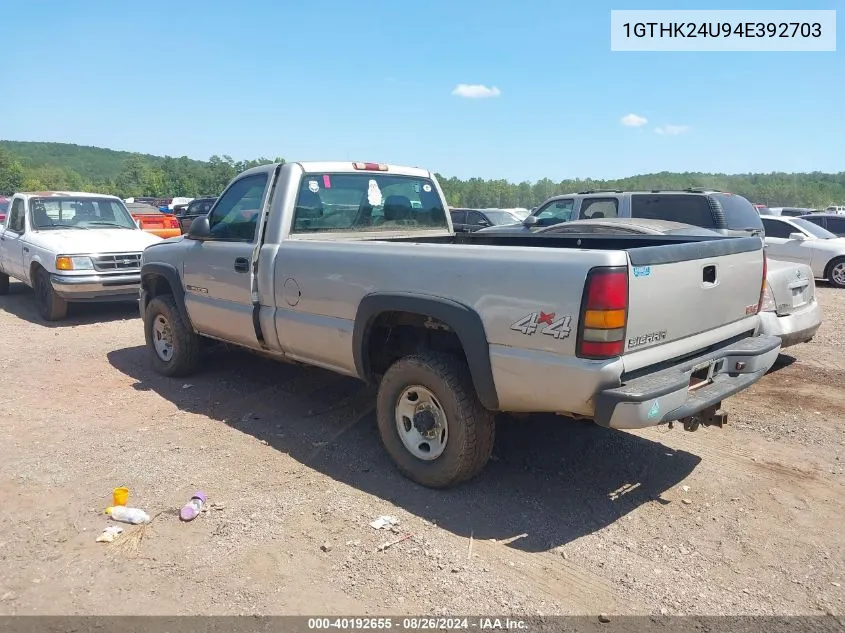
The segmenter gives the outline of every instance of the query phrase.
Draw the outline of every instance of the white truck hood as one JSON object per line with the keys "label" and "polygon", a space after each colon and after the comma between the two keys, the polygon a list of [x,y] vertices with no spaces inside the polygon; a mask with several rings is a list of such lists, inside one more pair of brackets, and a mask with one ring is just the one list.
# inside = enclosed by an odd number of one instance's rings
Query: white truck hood
{"label": "white truck hood", "polygon": [[150,245],[162,241],[160,237],[139,229],[90,229],[86,230],[68,229],[52,229],[41,231],[36,231],[32,233],[29,239],[31,243],[56,254],[88,254],[126,252],[140,252]]}

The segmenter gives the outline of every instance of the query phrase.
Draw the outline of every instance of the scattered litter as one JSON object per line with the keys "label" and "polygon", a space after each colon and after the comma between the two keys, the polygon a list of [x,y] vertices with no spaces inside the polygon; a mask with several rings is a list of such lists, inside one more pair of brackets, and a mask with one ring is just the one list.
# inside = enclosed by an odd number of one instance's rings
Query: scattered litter
{"label": "scattered litter", "polygon": [[681,487],[684,492],[689,492],[690,490],[690,486],[686,485],[685,485]]}
{"label": "scattered litter", "polygon": [[241,423],[245,423],[250,421],[253,415],[252,412],[250,412],[241,417]]}
{"label": "scattered litter", "polygon": [[831,585],[835,587],[839,587],[842,585],[838,582],[833,582],[832,580]]}
{"label": "scattered litter", "polygon": [[182,388],[183,390],[192,388],[194,386],[191,384],[183,384]]}
{"label": "scattered litter", "polygon": [[460,573],[461,571],[462,570],[458,567],[453,567],[451,570],[452,573]]}
{"label": "scattered litter", "polygon": [[123,533],[124,529],[119,526],[107,526],[103,531],[96,539],[96,542],[103,542],[110,543],[114,541],[116,537]]}
{"label": "scattered litter", "polygon": [[113,506],[105,509],[105,514],[110,515],[113,520],[133,524],[141,524],[150,522],[150,517],[146,512],[141,509],[122,506]]}
{"label": "scattered litter", "polygon": [[316,442],[312,442],[312,446],[314,446],[316,448],[322,447],[329,443],[328,442],[322,441],[314,441]]}
{"label": "scattered litter", "polygon": [[330,543],[326,542],[320,546],[320,549],[324,552],[328,552],[332,551],[333,547]]}
{"label": "scattered litter", "polygon": [[113,506],[126,506],[128,499],[129,493],[129,489],[125,487],[118,487],[113,490]]}
{"label": "scattered litter", "polygon": [[378,547],[378,551],[383,552],[393,546],[404,541],[411,539],[413,536],[412,534],[408,534],[393,541],[389,542],[383,544]]}
{"label": "scattered litter", "polygon": [[370,523],[371,527],[375,529],[383,529],[389,527],[395,526],[399,524],[399,519],[395,517],[387,515],[384,515],[379,517],[375,520]]}
{"label": "scattered litter", "polygon": [[667,608],[664,607],[660,609],[660,614],[664,616],[665,616],[669,614],[669,612]]}
{"label": "scattered litter", "polygon": [[731,500],[733,502],[739,501],[741,499],[738,497],[732,497]]}
{"label": "scattered litter", "polygon": [[692,500],[687,498],[683,498],[682,500],[681,498],[682,503],[688,505],[692,504]]}
{"label": "scattered litter", "polygon": [[562,550],[561,555],[564,560],[568,560],[569,559],[569,555],[564,550],[563,552]]}
{"label": "scattered litter", "polygon": [[207,496],[202,492],[198,490],[191,498],[180,510],[180,519],[184,521],[190,521],[197,517],[203,509],[204,504],[207,502]]}
{"label": "scattered litter", "polygon": [[361,542],[360,540],[356,539],[354,540],[350,540],[346,542],[346,545],[349,546],[359,546]]}
{"label": "scattered litter", "polygon": [[599,622],[604,623],[608,623],[612,620],[610,618],[607,614],[601,613],[598,617]]}
{"label": "scattered litter", "polygon": [[474,533],[472,530],[469,538],[468,551],[467,559],[468,558],[469,560],[472,556],[473,537]]}
{"label": "scattered litter", "polygon": [[268,441],[264,439],[260,440],[260,442],[261,444],[266,446],[269,445]]}

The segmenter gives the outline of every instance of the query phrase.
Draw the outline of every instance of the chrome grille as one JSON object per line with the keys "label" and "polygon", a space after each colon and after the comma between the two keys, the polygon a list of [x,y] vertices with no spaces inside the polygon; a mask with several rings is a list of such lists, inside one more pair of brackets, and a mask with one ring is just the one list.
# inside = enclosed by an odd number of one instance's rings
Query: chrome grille
{"label": "chrome grille", "polygon": [[135,270],[140,269],[141,253],[119,253],[115,254],[92,256],[93,265],[95,270],[99,272],[106,272],[130,270]]}

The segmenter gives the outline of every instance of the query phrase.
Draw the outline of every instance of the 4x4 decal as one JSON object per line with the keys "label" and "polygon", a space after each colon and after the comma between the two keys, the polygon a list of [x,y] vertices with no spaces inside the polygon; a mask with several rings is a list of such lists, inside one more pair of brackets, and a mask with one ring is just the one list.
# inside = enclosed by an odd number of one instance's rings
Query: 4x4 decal
{"label": "4x4 decal", "polygon": [[525,335],[531,335],[538,331],[542,334],[552,336],[559,341],[566,338],[571,334],[571,315],[565,315],[558,316],[555,312],[546,312],[540,310],[528,314],[511,324],[510,329],[521,333]]}

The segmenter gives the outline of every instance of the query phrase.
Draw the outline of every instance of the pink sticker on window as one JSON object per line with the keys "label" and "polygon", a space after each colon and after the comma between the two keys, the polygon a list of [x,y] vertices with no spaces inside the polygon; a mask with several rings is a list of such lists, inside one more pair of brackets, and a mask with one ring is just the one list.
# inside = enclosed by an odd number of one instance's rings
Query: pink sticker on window
{"label": "pink sticker on window", "polygon": [[331,188],[331,183],[330,178],[328,174],[324,174],[323,177],[323,184],[325,189]]}

